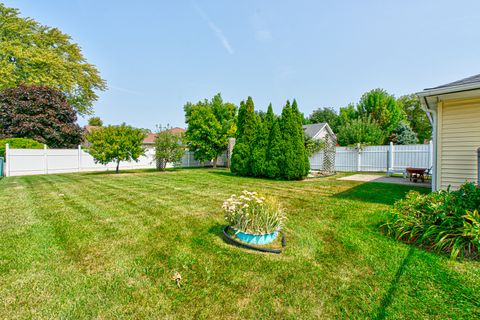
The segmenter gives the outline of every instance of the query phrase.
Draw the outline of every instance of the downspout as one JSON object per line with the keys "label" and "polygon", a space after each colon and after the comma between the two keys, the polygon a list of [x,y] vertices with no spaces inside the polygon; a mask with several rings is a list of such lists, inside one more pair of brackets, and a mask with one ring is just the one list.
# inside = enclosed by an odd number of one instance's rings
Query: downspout
{"label": "downspout", "polygon": [[427,116],[431,122],[432,128],[433,151],[433,157],[432,180],[432,185],[431,187],[432,191],[436,191],[437,177],[437,119],[437,111],[432,109],[430,109],[428,102],[425,96],[423,97],[426,108],[425,111],[427,112]]}

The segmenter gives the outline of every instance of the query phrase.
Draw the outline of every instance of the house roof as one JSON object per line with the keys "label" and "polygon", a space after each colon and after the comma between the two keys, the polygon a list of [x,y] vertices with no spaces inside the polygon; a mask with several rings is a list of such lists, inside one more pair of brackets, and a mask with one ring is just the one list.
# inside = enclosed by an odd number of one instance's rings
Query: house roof
{"label": "house roof", "polygon": [[93,130],[98,129],[103,127],[99,126],[94,126],[90,125],[86,125],[85,124],[84,129],[86,132],[91,132]]}
{"label": "house roof", "polygon": [[154,133],[148,133],[146,137],[144,138],[143,143],[144,144],[153,144],[155,141],[155,139],[157,135]]}
{"label": "house roof", "polygon": [[[152,144],[154,143],[157,136],[157,134],[155,133],[148,133],[143,142],[143,144]],[[170,133],[175,134],[183,134],[186,130],[182,128],[178,127],[176,127],[168,130]]]}
{"label": "house roof", "polygon": [[427,90],[437,89],[444,88],[455,87],[469,84],[480,83],[480,74],[479,74],[465,78],[452,82],[442,85],[430,88],[424,89]]}
{"label": "house roof", "polygon": [[480,74],[475,75],[442,85],[435,87],[425,89],[417,94],[425,110],[436,110],[438,101],[444,99],[472,98],[480,96]]}
{"label": "house roof", "polygon": [[327,123],[317,123],[315,124],[310,124],[304,125],[302,126],[305,134],[306,134],[313,138],[314,137],[321,131],[323,130],[323,128],[327,126]]}

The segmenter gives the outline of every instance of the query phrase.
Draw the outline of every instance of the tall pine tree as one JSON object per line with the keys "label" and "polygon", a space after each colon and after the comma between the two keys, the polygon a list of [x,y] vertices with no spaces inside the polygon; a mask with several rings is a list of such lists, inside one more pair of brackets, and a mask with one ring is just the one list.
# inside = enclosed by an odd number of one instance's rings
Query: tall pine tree
{"label": "tall pine tree", "polygon": [[290,180],[294,180],[303,179],[308,173],[306,166],[306,152],[303,140],[303,134],[301,122],[301,116],[300,116],[295,102],[294,106],[291,106],[288,100],[282,112],[281,123],[281,127],[284,144],[284,163],[282,173],[283,178]]}
{"label": "tall pine tree", "polygon": [[252,98],[250,96],[245,103],[241,102],[240,106],[237,127],[237,134],[236,143],[232,153],[231,166],[231,171],[236,174],[244,176],[249,176],[253,174],[252,169],[252,145],[255,139],[255,133],[259,121],[257,116],[254,111],[254,104]]}
{"label": "tall pine tree", "polygon": [[[310,165],[308,153],[305,147],[305,143],[303,125],[303,116],[300,112],[296,101],[294,98],[292,105],[292,113],[296,116],[298,124],[297,127],[298,135],[297,140],[295,144],[296,152],[298,152],[299,156],[302,156],[303,167],[302,178],[306,177],[310,171]],[[302,155],[303,152],[303,157]]]}
{"label": "tall pine tree", "polygon": [[272,128],[269,134],[269,138],[267,150],[266,154],[266,158],[265,175],[270,178],[275,179],[282,178],[282,170],[284,159],[284,143],[282,135],[280,128],[280,120],[276,119],[272,116]]}
{"label": "tall pine tree", "polygon": [[256,131],[255,138],[253,142],[252,153],[252,172],[253,176],[260,177],[265,176],[266,172],[266,154],[268,146],[268,140],[269,132],[267,127],[267,123],[266,119],[262,122],[258,119],[258,125]]}

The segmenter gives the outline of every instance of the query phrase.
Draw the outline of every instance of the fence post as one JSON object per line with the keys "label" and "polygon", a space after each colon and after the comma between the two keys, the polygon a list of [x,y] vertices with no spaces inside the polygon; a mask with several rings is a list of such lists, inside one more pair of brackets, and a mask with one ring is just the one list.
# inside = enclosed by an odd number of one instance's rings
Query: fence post
{"label": "fence post", "polygon": [[357,144],[357,172],[360,172],[361,170],[361,151],[360,144]]}
{"label": "fence post", "polygon": [[429,156],[430,154],[429,161],[429,169],[433,167],[434,154],[433,149],[433,142],[434,141],[430,140],[429,145]]}
{"label": "fence post", "polygon": [[388,164],[389,162],[389,167],[387,171],[389,176],[393,173],[394,169],[394,146],[393,142],[390,142],[389,147],[389,159]]}
{"label": "fence post", "polygon": [[81,152],[82,152],[81,145],[78,145],[78,172],[81,172],[81,155],[82,157]]}
{"label": "fence post", "polygon": [[48,145],[44,144],[44,150],[43,154],[44,158],[44,174],[48,174],[48,167],[47,150],[47,146]]}
{"label": "fence post", "polygon": [[6,168],[6,172],[5,174],[8,178],[10,175],[10,155],[9,144],[7,143],[5,147],[5,154]]}

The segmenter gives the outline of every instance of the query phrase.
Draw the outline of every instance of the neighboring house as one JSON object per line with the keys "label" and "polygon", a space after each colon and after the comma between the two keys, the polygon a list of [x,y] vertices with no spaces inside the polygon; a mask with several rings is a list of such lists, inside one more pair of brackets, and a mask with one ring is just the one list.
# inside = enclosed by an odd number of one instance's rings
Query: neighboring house
{"label": "neighboring house", "polygon": [[[146,137],[144,139],[142,144],[145,149],[149,151],[153,151],[154,149],[154,145],[155,139],[157,135],[156,133],[148,133]],[[186,130],[182,128],[177,127],[167,130],[174,134],[184,134]],[[91,131],[103,127],[86,125],[83,129],[87,132],[91,132]],[[88,145],[88,142],[85,142],[85,145]]]}
{"label": "neighboring house", "polygon": [[313,124],[303,125],[304,134],[309,135],[312,139],[319,140],[319,139],[324,140],[328,136],[331,142],[332,141],[336,141],[336,136],[328,124],[329,123],[316,123],[318,124]]}
{"label": "neighboring house", "polygon": [[451,186],[454,190],[466,181],[479,183],[479,166],[478,168],[480,141],[480,74],[464,79],[436,87],[426,89],[417,94],[421,101],[423,107],[432,123],[433,130],[432,134],[434,145],[434,162],[432,180],[432,190],[445,189]]}

